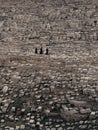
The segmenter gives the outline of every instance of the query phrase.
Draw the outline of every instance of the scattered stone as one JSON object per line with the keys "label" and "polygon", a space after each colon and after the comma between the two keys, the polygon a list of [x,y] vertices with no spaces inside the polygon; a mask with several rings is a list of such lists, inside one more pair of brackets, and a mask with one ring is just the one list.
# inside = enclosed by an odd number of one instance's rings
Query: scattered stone
{"label": "scattered stone", "polygon": [[2,90],[4,92],[2,93],[7,93],[8,91],[8,86],[4,86]]}

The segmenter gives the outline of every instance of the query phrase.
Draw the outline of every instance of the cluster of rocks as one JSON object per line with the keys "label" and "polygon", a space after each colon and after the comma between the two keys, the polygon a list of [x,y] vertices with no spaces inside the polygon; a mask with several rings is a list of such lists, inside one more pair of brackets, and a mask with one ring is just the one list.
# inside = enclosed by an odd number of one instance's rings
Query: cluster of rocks
{"label": "cluster of rocks", "polygon": [[[55,1],[51,0],[27,0],[29,1],[24,0],[18,1],[20,0],[1,0],[0,3],[0,129],[3,130],[71,130],[98,130],[98,43],[97,45],[98,37],[98,8],[98,4],[97,0],[59,0]],[[37,54],[37,49],[34,52],[34,48],[39,48],[42,46],[44,48],[49,48],[49,52],[50,52],[48,56],[44,55],[34,55]],[[43,50],[41,48],[40,53],[42,54]],[[48,49],[45,53],[48,54]]]}
{"label": "cluster of rocks", "polygon": [[[43,57],[35,57],[35,59],[29,58],[27,64],[26,62],[22,63],[18,61],[8,62],[7,66],[5,65],[0,67],[0,80],[1,78],[0,87],[0,124],[0,128],[6,130],[28,130],[32,129],[37,130],[63,130],[78,129],[85,130],[83,129],[90,130],[97,130],[98,128],[98,88],[97,81],[89,80],[92,81],[92,87],[88,79],[86,84],[81,76],[82,73],[87,71],[82,69],[79,75],[79,68],[70,69],[67,65],[67,68],[59,69],[64,65],[63,60],[56,59],[56,61],[51,58],[50,62],[48,57],[43,61]],[[31,59],[34,60],[34,63],[31,63]],[[82,78],[83,82],[80,82]],[[49,66],[49,61],[50,63],[51,66]],[[79,78],[80,75],[80,80]]]}
{"label": "cluster of rocks", "polygon": [[46,47],[46,45],[51,46],[70,43],[80,43],[84,44],[84,43],[88,44],[87,46],[94,43],[94,44],[97,43],[98,39],[98,23],[97,19],[98,19],[97,9],[98,3],[97,5],[97,0],[86,0],[76,1],[70,2],[66,0],[57,0],[57,2],[51,0],[47,1],[39,1],[41,0],[35,1],[31,1],[33,0],[26,1],[22,0],[21,2],[16,0],[14,1],[9,0],[7,1],[0,1],[0,5],[3,5],[0,9],[0,44],[2,44],[2,46],[0,46],[0,48],[4,53],[4,51],[9,52],[18,52],[22,53],[31,52],[31,55],[33,49],[38,46],[38,47],[42,45],[44,47]]}

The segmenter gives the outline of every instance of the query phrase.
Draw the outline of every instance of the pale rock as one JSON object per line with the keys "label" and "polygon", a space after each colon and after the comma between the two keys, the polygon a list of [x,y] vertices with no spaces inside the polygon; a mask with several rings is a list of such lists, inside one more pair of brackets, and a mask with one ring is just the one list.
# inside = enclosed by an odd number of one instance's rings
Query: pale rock
{"label": "pale rock", "polygon": [[4,92],[2,93],[7,93],[8,89],[8,86],[4,86],[2,90]]}

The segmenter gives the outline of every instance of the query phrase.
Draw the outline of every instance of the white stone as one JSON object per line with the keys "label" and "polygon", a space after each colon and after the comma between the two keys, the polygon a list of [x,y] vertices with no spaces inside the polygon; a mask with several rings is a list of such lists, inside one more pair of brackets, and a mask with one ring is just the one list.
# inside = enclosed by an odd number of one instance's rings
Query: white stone
{"label": "white stone", "polygon": [[8,89],[8,86],[4,86],[2,90],[4,92],[2,93],[7,93]]}
{"label": "white stone", "polygon": [[34,119],[34,116],[31,116],[31,119]]}
{"label": "white stone", "polygon": [[16,130],[19,130],[20,127],[18,126],[16,126]]}
{"label": "white stone", "polygon": [[21,125],[20,128],[24,130],[25,129],[25,125]]}
{"label": "white stone", "polygon": [[95,114],[95,112],[91,112],[91,115],[94,116]]}
{"label": "white stone", "polygon": [[1,121],[1,123],[4,123],[5,122],[3,118]]}
{"label": "white stone", "polygon": [[30,122],[31,124],[34,123],[34,120],[31,119]]}
{"label": "white stone", "polygon": [[10,127],[9,130],[14,130],[14,128],[12,127]]}
{"label": "white stone", "polygon": [[20,110],[23,112],[25,112],[25,109]]}
{"label": "white stone", "polygon": [[12,107],[12,111],[15,111],[15,107]]}

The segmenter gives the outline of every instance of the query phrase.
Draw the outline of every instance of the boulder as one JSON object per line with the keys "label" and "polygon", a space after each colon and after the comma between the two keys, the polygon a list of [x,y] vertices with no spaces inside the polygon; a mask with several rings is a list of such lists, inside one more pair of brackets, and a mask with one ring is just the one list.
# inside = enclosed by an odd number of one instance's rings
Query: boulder
{"label": "boulder", "polygon": [[70,122],[68,121],[73,122],[77,121],[86,120],[88,116],[89,115],[84,115],[77,112],[79,111],[74,110],[76,109],[70,110],[65,106],[63,106],[60,112],[60,115],[64,120]]}

